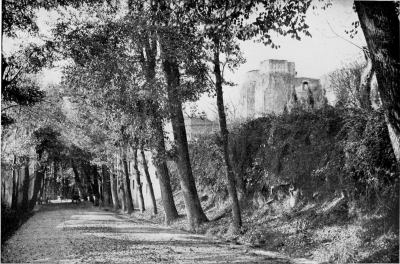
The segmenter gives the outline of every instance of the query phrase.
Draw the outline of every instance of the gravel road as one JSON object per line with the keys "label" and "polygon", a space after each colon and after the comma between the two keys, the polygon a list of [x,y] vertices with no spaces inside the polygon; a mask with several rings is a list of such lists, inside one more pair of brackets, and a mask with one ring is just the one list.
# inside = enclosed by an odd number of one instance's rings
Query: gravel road
{"label": "gravel road", "polygon": [[200,235],[172,229],[150,223],[125,214],[117,214],[100,210],[87,202],[76,204],[64,202],[39,206],[37,212],[2,246],[1,263],[152,263],[156,262],[163,263],[313,263],[308,261],[300,259],[295,260],[286,258],[272,252],[258,251],[239,245],[229,244]]}

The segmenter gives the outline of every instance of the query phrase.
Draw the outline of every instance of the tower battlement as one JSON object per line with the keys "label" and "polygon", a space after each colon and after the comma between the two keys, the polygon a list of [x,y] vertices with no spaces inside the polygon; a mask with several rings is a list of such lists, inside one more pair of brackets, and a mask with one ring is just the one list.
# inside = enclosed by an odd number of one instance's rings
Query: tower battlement
{"label": "tower battlement", "polygon": [[279,60],[269,59],[261,62],[260,61],[260,65],[259,70],[261,74],[278,73],[287,73],[294,76],[296,72],[295,71],[295,63],[293,62],[289,62],[285,60]]}

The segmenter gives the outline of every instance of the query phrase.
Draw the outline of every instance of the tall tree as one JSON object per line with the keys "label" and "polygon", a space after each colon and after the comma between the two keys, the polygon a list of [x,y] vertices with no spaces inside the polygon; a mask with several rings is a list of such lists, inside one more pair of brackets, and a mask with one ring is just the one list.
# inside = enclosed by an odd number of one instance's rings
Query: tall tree
{"label": "tall tree", "polygon": [[18,208],[18,184],[17,186],[18,179],[17,181],[18,173],[17,161],[17,157],[15,154],[14,157],[12,175],[12,198],[11,207],[13,210],[17,210]]}
{"label": "tall tree", "polygon": [[23,185],[23,193],[21,209],[24,212],[28,211],[29,195],[30,178],[29,171],[29,157],[26,157],[25,160],[24,174]]}
{"label": "tall tree", "polygon": [[38,195],[40,191],[42,182],[44,178],[45,170],[44,166],[41,164],[36,168],[35,169],[35,177],[33,189],[33,194],[30,200],[29,205],[29,209],[31,210],[34,208],[37,201]]}
{"label": "tall tree", "polygon": [[400,90],[399,86],[400,74],[399,39],[399,4],[391,1],[355,1],[354,4],[359,17],[360,24],[367,42],[368,48],[376,74],[378,84],[378,88],[381,98],[383,106],[385,110],[390,137],[397,161],[400,167]]}
{"label": "tall tree", "polygon": [[[120,113],[129,118],[135,108],[133,98],[142,97],[141,90],[150,91],[151,95],[158,94],[157,101],[152,108],[161,113],[158,107],[164,105],[163,98],[165,94],[151,93],[152,89],[146,89],[154,87],[154,80],[146,83],[144,88],[136,84],[144,78],[141,71],[136,66],[137,56],[143,49],[142,45],[138,50],[134,43],[146,27],[138,27],[136,20],[131,20],[132,24],[126,24],[125,20],[121,25],[111,18],[100,26],[96,26],[95,20],[92,16],[87,24],[74,26],[79,26],[79,30],[68,29],[70,34],[61,34],[66,48],[65,56],[74,59],[74,65],[67,70],[74,68],[79,70],[72,71],[67,77],[73,82],[80,82],[80,89],[75,91],[81,94],[83,100],[93,101],[98,105],[104,105],[110,108],[106,111],[116,115]],[[156,129],[159,140],[157,154],[162,155],[160,160],[165,159],[163,154],[161,140],[164,136],[162,129],[162,120],[164,116],[156,119]],[[165,163],[157,167],[162,185],[168,184],[169,180],[161,177],[167,172]],[[186,200],[189,204],[197,201],[197,208],[201,208],[196,189],[194,194]],[[86,72],[90,73],[83,80],[89,79],[88,85],[84,86],[80,77]],[[59,24],[57,29],[63,31],[68,28],[69,22]],[[171,218],[176,217],[176,209],[164,211],[170,213]],[[175,207],[171,202],[172,192],[167,195],[170,208]],[[180,88],[187,88],[191,85],[183,85],[180,81]],[[169,52],[164,45],[163,54]],[[189,175],[193,182],[191,186],[195,186],[193,176]],[[167,192],[171,189],[166,186],[163,190]],[[175,47],[179,47],[179,42],[175,40]],[[156,18],[157,11],[150,14]],[[152,49],[156,51],[155,46],[150,44]],[[101,100],[92,100],[92,96]],[[203,217],[199,220],[206,219],[203,211]],[[139,17],[143,21],[143,13]],[[180,115],[173,114],[173,118]],[[193,188],[188,189],[193,193]],[[175,51],[181,52],[181,48]],[[198,199],[191,199],[193,196]],[[147,61],[151,63],[152,59]],[[184,125],[179,128],[184,128]]]}
{"label": "tall tree", "polygon": [[153,184],[151,180],[151,179],[148,166],[144,149],[143,144],[140,149],[143,167],[145,175],[149,190],[152,203],[153,210],[153,214],[156,215],[157,213],[157,206],[155,197],[154,193]]}
{"label": "tall tree", "polygon": [[[233,55],[238,56],[239,46],[234,44],[236,39],[246,40],[257,38],[266,45],[271,45],[273,49],[278,47],[272,42],[271,38],[270,31],[274,31],[284,36],[288,34],[293,38],[300,39],[298,33],[303,32],[308,36],[307,27],[304,18],[311,1],[307,0],[303,1],[296,1],[292,0],[282,1],[214,1],[191,1],[186,5],[185,9],[187,16],[192,16],[204,30],[201,34],[213,44],[209,45],[213,53],[212,62],[214,67],[215,85],[217,100],[219,123],[226,174],[228,182],[228,191],[231,199],[233,218],[233,227],[237,232],[242,224],[241,215],[235,181],[235,177],[229,157],[229,146],[228,133],[222,86],[227,82],[223,79],[223,75],[220,58],[221,54],[225,54],[228,58]],[[235,59],[228,61],[228,66],[234,68],[244,60]],[[251,13],[255,20],[249,18]]]}
{"label": "tall tree", "polygon": [[122,211],[127,212],[125,186],[124,188],[125,183],[122,169],[120,156],[118,152],[116,153],[115,154],[115,163],[116,177],[118,189],[118,192],[121,203],[121,207]]}
{"label": "tall tree", "polygon": [[[204,212],[201,207],[201,205],[192,171],[188,148],[187,138],[182,109],[182,103],[179,99],[179,93],[178,91],[180,83],[179,65],[174,58],[164,58],[163,63],[163,69],[166,75],[167,83],[167,92],[169,101],[169,105],[172,116],[171,120],[174,137],[177,147],[179,175],[181,187],[184,198],[186,210],[188,215],[189,228],[194,229],[200,224],[208,220]],[[164,46],[164,50],[168,48]]]}
{"label": "tall tree", "polygon": [[228,183],[228,190],[231,200],[232,205],[233,225],[238,233],[240,227],[242,226],[241,213],[236,187],[235,178],[229,156],[229,146],[228,131],[226,119],[225,108],[223,98],[223,94],[222,85],[223,81],[222,77],[220,61],[220,39],[216,36],[213,40],[215,46],[214,49],[214,72],[216,80],[215,84],[217,97],[218,115],[219,117],[220,131],[222,142],[222,146],[226,172]]}
{"label": "tall tree", "polygon": [[120,205],[118,197],[118,189],[117,176],[114,170],[112,169],[111,168],[109,173],[108,171],[110,178],[110,182],[112,198],[113,206],[114,211],[117,211],[120,207]]}
{"label": "tall tree", "polygon": [[[201,61],[197,56],[197,61],[194,55],[200,55],[199,53],[195,54],[199,50],[198,40],[193,38],[193,32],[195,29],[192,25],[188,24],[181,20],[182,18],[181,14],[173,12],[173,6],[168,6],[164,1],[159,1],[159,11],[162,16],[161,20],[156,21],[160,25],[167,25],[158,31],[162,63],[162,68],[165,75],[166,83],[166,91],[168,100],[168,104],[177,153],[177,160],[179,172],[179,178],[184,199],[188,220],[188,227],[193,230],[199,225],[208,220],[201,206],[193,174],[189,155],[187,138],[182,107],[182,103],[187,95],[183,89],[182,78],[180,70],[181,63],[187,62],[186,66],[190,65],[189,60],[184,60],[185,56],[195,62]],[[202,76],[202,68],[199,63],[197,70],[198,75],[192,77]],[[192,95],[203,91],[195,89],[191,91]],[[200,79],[199,83],[204,84]],[[190,51],[196,51],[191,54]],[[198,86],[191,88],[199,88]]]}
{"label": "tall tree", "polygon": [[99,185],[98,174],[97,165],[92,165],[91,168],[92,166],[93,183],[93,193],[95,198],[94,205],[97,206],[99,205],[99,200],[100,196],[99,189]]}
{"label": "tall tree", "polygon": [[168,167],[167,168],[164,134],[161,118],[157,115],[154,119],[155,132],[156,136],[155,151],[154,160],[154,164],[156,168],[156,172],[159,178],[161,197],[162,195],[162,202],[164,210],[165,219],[164,220],[167,225],[173,221],[178,218],[178,213],[175,205]]}
{"label": "tall tree", "polygon": [[33,209],[36,203],[42,185],[42,181],[44,181],[45,172],[47,167],[48,161],[45,157],[53,157],[58,154],[58,149],[62,147],[62,142],[60,142],[60,133],[56,132],[50,127],[42,127],[34,132],[33,135],[36,141],[36,147],[37,161],[38,163],[35,169],[35,178],[33,190],[33,194],[30,201],[29,205],[29,209]]}
{"label": "tall tree", "polygon": [[102,191],[104,206],[109,206],[110,204],[111,194],[110,175],[106,164],[102,164],[101,168],[102,170]]}
{"label": "tall tree", "polygon": [[[159,177],[160,188],[165,216],[165,222],[167,225],[174,220],[178,218],[178,213],[175,204],[170,181],[170,177],[166,161],[166,155],[162,117],[162,110],[159,103],[153,99],[147,98],[145,103],[148,110],[144,112],[151,120],[150,125],[154,130],[154,135],[155,139],[154,148],[153,162]],[[155,86],[157,83],[156,73],[157,61],[157,36],[155,31],[147,30],[143,30],[142,39],[140,43],[142,48],[141,57],[141,62],[144,73],[147,86]],[[156,215],[156,207],[153,201],[153,209]]]}
{"label": "tall tree", "polygon": [[70,161],[71,162],[71,166],[73,170],[74,175],[75,185],[78,190],[80,198],[82,199],[87,200],[87,193],[85,189],[84,189],[82,184],[81,179],[76,163],[72,157]]}
{"label": "tall tree", "polygon": [[129,173],[128,163],[127,156],[127,146],[125,143],[125,145],[121,147],[122,157],[121,161],[124,169],[124,185],[126,197],[126,201],[127,209],[128,214],[131,214],[133,212],[134,208],[132,198],[131,189],[130,182],[131,184]]}
{"label": "tall tree", "polygon": [[139,208],[142,213],[144,212],[145,208],[143,193],[143,187],[142,183],[140,179],[141,174],[138,166],[137,149],[135,148],[133,148],[133,165],[135,172],[135,187],[137,191],[139,198],[139,202],[138,200],[139,206]]}

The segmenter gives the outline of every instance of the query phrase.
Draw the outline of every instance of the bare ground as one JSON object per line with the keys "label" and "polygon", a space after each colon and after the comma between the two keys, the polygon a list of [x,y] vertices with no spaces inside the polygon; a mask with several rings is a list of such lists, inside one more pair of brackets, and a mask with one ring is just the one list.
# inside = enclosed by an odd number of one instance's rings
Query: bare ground
{"label": "bare ground", "polygon": [[87,201],[80,204],[74,204],[66,203],[54,203],[40,206],[37,211],[2,247],[1,263],[152,263],[156,262],[167,263],[313,263],[304,259],[289,259],[277,253],[252,249],[242,245],[229,244],[201,235],[194,234],[154,224],[145,220],[126,215],[103,211],[93,206]]}

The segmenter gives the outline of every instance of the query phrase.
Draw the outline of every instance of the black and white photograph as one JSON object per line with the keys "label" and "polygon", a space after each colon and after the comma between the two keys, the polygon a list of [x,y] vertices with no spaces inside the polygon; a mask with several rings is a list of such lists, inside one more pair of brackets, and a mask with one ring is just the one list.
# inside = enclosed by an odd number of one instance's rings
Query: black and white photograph
{"label": "black and white photograph", "polygon": [[400,97],[400,1],[316,0],[2,0],[1,81],[1,263],[265,263],[270,264],[399,263]]}

